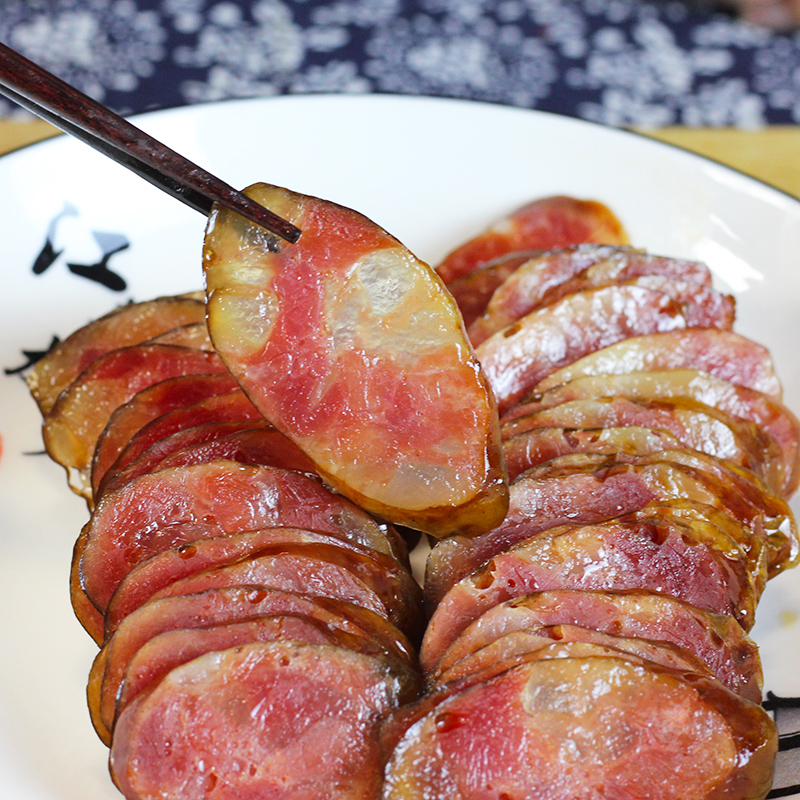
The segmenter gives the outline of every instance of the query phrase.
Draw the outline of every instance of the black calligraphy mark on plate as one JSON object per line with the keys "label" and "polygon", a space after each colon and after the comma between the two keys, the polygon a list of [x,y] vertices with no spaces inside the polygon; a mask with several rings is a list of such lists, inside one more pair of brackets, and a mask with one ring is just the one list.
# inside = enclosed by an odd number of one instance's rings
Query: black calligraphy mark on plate
{"label": "black calligraphy mark on plate", "polygon": [[767,799],[786,797],[794,796],[800,794],[800,784],[795,784],[795,785],[774,789],[771,790],[767,795]]}
{"label": "black calligraphy mark on plate", "polygon": [[800,697],[780,697],[769,691],[763,705],[765,709],[772,712],[779,732],[778,755],[776,760],[775,781],[774,787],[766,797],[770,798],[779,798],[800,795],[800,748]]}
{"label": "black calligraphy mark on plate", "polygon": [[59,337],[54,335],[48,348],[44,350],[21,350],[22,354],[26,358],[26,362],[20,366],[4,369],[4,374],[9,375],[20,374],[34,365],[50,351],[60,341]]}
{"label": "black calligraphy mark on plate", "polygon": [[108,262],[113,255],[126,249],[130,246],[129,241],[121,234],[98,232],[92,232],[95,239],[100,246],[103,254],[99,262],[87,265],[68,262],[67,266],[72,273],[96,282],[113,291],[121,292],[127,288],[127,283],[122,277],[108,268]]}
{"label": "black calligraphy mark on plate", "polygon": [[70,203],[66,203],[62,211],[53,218],[48,226],[45,243],[39,253],[36,257],[32,269],[33,273],[39,275],[46,271],[58,258],[63,253],[63,249],[58,251],[55,247],[54,242],[57,226],[61,219],[68,216],[78,216],[78,211],[76,207]]}
{"label": "black calligraphy mark on plate", "polygon": [[[122,234],[91,231],[91,235],[100,248],[101,256],[99,262],[89,263],[66,262],[71,273],[100,284],[113,291],[122,292],[127,288],[127,283],[122,277],[109,268],[109,261],[113,255],[129,247],[129,240]],[[62,211],[51,220],[48,226],[45,242],[35,259],[32,268],[33,274],[40,275],[49,269],[65,252],[65,248],[58,249],[55,244],[57,228],[63,219],[70,216],[75,217],[79,216],[78,208],[67,202]]]}
{"label": "black calligraphy mark on plate", "polygon": [[33,273],[38,275],[41,274],[53,264],[64,250],[55,250],[51,239],[47,238],[41,250],[35,260],[32,269]]}

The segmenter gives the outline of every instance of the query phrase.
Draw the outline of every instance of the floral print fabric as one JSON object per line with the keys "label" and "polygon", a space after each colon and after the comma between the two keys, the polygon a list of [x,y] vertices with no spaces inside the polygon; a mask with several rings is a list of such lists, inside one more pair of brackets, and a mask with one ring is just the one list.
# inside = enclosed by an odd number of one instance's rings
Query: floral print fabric
{"label": "floral print fabric", "polygon": [[[121,113],[231,98],[314,92],[388,92],[477,99],[561,113],[618,126],[658,127],[667,125],[756,127],[768,124],[800,124],[800,33],[773,33],[699,4],[663,0],[267,0],[5,0],[0,11],[0,39]],[[11,103],[2,100],[0,114],[17,113]]]}

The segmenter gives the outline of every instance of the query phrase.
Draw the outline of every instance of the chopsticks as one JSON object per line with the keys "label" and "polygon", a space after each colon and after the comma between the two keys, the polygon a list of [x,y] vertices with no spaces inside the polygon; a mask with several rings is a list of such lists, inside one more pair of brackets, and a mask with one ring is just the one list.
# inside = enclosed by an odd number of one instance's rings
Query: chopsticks
{"label": "chopsticks", "polygon": [[298,228],[174,151],[110,110],[4,44],[0,43],[0,92],[31,112],[101,152],[192,208],[208,216],[214,203],[218,203],[238,213],[291,243],[297,242],[301,232]]}

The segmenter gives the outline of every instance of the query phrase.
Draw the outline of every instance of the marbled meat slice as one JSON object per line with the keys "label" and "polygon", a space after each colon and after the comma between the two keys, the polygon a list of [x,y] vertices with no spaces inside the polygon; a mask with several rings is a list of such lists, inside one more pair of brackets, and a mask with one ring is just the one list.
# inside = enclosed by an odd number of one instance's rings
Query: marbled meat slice
{"label": "marbled meat slice", "polygon": [[[265,420],[259,417],[255,419],[233,420],[203,422],[165,434],[162,438],[158,438],[139,453],[133,456],[125,466],[112,464],[94,489],[96,499],[104,492],[111,491],[135,477],[155,471],[173,456],[185,450],[190,451],[197,447],[202,447],[218,439],[256,430],[274,432],[274,428]],[[171,465],[178,466],[212,460],[198,456],[193,462],[190,456],[185,462]],[[227,460],[238,461],[238,459],[221,456]]]}
{"label": "marbled meat slice", "polygon": [[522,206],[475,237],[459,246],[447,255],[435,269],[447,284],[472,272],[487,262],[512,252],[524,250],[548,250],[567,247],[583,243],[628,244],[628,236],[622,224],[608,207],[596,201],[578,199],[566,196],[551,196],[537,199]]}
{"label": "marbled meat slice", "polygon": [[[144,644],[135,654],[128,665],[115,702],[115,719],[134,698],[149,686],[169,673],[172,669],[209,652],[225,650],[258,641],[298,642],[321,645],[330,645],[368,655],[379,655],[388,659],[387,654],[367,636],[355,634],[329,627],[310,617],[285,614],[259,617],[246,621],[215,625],[205,628],[172,630],[159,634]],[[409,683],[413,677],[409,671]],[[108,742],[111,737],[108,731]]]}
{"label": "marbled meat slice", "polygon": [[[114,781],[127,798],[148,798],[158,794],[192,800],[209,797],[228,798],[291,796],[295,800],[335,797],[341,800],[374,800],[380,791],[382,767],[379,732],[383,717],[407,695],[406,679],[384,660],[330,646],[271,642],[253,644],[203,656],[175,669],[154,687],[135,698],[119,717],[111,750],[110,767]],[[181,723],[190,716],[192,724]]]}
{"label": "marbled meat slice", "polygon": [[714,677],[708,666],[695,655],[684,648],[669,642],[651,640],[636,636],[631,637],[570,625],[560,624],[512,631],[473,651],[451,664],[444,670],[428,676],[429,684],[433,687],[449,683],[466,675],[475,674],[492,665],[505,662],[519,654],[523,654],[557,643],[581,643],[597,645],[622,653],[627,653],[650,662],[671,668]]}
{"label": "marbled meat slice", "polygon": [[330,644],[351,649],[357,652],[377,653],[383,651],[365,635],[355,635],[333,627],[307,615],[297,614],[270,614],[247,618],[243,621],[224,622],[198,628],[178,628],[158,633],[136,650],[125,667],[122,681],[112,690],[103,686],[109,652],[107,648],[103,648],[93,662],[87,686],[87,698],[90,715],[94,729],[103,743],[110,747],[114,722],[119,714],[135,696],[176,667],[208,652],[223,650],[256,641],[289,641],[316,644]]}
{"label": "marbled meat slice", "polygon": [[472,343],[476,347],[492,335],[510,326],[528,314],[555,303],[572,294],[597,288],[612,286],[637,286],[664,293],[673,299],[682,311],[689,325],[730,331],[735,320],[736,308],[734,297],[726,295],[705,284],[662,275],[643,275],[624,281],[593,281],[586,279],[568,281],[566,285],[548,293],[540,303],[515,304],[519,309],[515,314],[510,307],[506,310],[499,308],[493,317],[488,311],[468,328],[468,334]]}
{"label": "marbled meat slice", "polygon": [[250,466],[221,461],[161,471],[140,477],[102,498],[80,536],[73,560],[76,584],[102,615],[118,584],[133,567],[162,550],[199,539],[267,527],[300,527],[352,537],[356,542],[402,559],[404,548],[399,538],[345,498],[332,492],[315,479],[304,474],[275,468]]}
{"label": "marbled meat slice", "polygon": [[672,643],[689,651],[701,659],[726,687],[754,702],[760,702],[763,677],[757,647],[733,617],[704,610],[673,597],[655,592],[628,590],[622,592],[559,589],[530,593],[493,606],[463,630],[438,661],[429,659],[421,652],[421,664],[425,675],[448,667],[471,652],[512,631],[562,624],[574,625],[619,635]]}
{"label": "marbled meat slice", "polygon": [[387,520],[437,535],[490,528],[502,518],[508,499],[493,397],[468,341],[457,306],[434,272],[377,225],[348,208],[259,183],[247,190],[251,196],[296,223],[304,233],[296,245],[284,246],[257,226],[220,207],[213,211],[204,246],[209,331],[218,353],[263,415],[307,452],[325,481],[369,511]]}
{"label": "marbled meat slice", "polygon": [[735,385],[748,387],[779,400],[783,391],[776,373],[774,362],[767,348],[733,331],[701,327],[689,327],[683,330],[653,333],[629,338],[595,351],[547,376],[532,390],[537,394],[580,377],[609,374],[626,374],[644,371],[691,369],[714,375]]}
{"label": "marbled meat slice", "polygon": [[[169,585],[202,571],[239,560],[268,549],[313,545],[334,545],[351,553],[355,558],[368,559],[379,566],[372,573],[373,585],[388,605],[397,609],[397,613],[408,619],[410,629],[415,629],[423,617],[421,588],[408,570],[392,557],[361,545],[339,534],[317,532],[295,528],[283,528],[275,527],[204,539],[167,549],[141,563],[128,573],[113,594],[105,613],[105,637],[113,634],[122,619]],[[417,620],[412,626],[411,620]]]}
{"label": "marbled meat slice", "polygon": [[[501,279],[493,286],[491,294],[482,301],[483,308],[478,318],[474,313],[469,320],[465,319],[471,341],[475,345],[539,307],[552,303],[564,296],[593,286],[597,287],[627,280],[644,275],[658,274],[709,286],[712,280],[707,265],[698,262],[655,256],[631,247],[590,244],[581,245],[537,253],[500,275]],[[491,268],[491,263],[448,287],[466,295],[470,279],[476,278],[485,270]]]}
{"label": "marbled meat slice", "polygon": [[74,491],[90,499],[89,473],[97,442],[115,409],[127,402],[139,391],[164,379],[192,373],[205,374],[225,371],[225,366],[215,353],[168,345],[153,345],[141,344],[114,350],[97,359],[62,393],[44,420],[43,435],[45,446],[52,459],[66,468]]}
{"label": "marbled meat slice", "polygon": [[473,656],[468,656],[457,663],[465,665],[462,672],[446,682],[437,681],[428,685],[425,692],[416,701],[395,710],[390,716],[382,730],[383,746],[387,753],[392,752],[407,729],[425,716],[434,708],[449,697],[462,692],[477,684],[483,683],[509,670],[522,665],[544,660],[596,657],[612,657],[638,664],[647,664],[646,660],[627,650],[616,649],[601,643],[577,640],[557,641],[551,639],[541,644],[518,650],[492,662],[473,663]]}
{"label": "marbled meat slice", "polygon": [[409,728],[396,747],[387,766],[382,800],[466,800],[479,797],[519,800],[538,796],[558,800],[646,797],[650,800],[748,800],[765,797],[771,785],[778,738],[774,724],[762,707],[739,698],[709,678],[608,656],[535,661],[523,664],[444,700]]}
{"label": "marbled meat slice", "polygon": [[342,632],[350,637],[350,647],[358,639],[360,643],[354,648],[373,653],[382,653],[404,665],[412,674],[418,670],[415,651],[406,637],[381,615],[348,602],[322,596],[312,597],[291,592],[257,586],[240,586],[208,590],[190,595],[178,595],[150,601],[125,618],[115,632],[98,653],[92,667],[89,693],[92,717],[99,732],[112,730],[118,693],[134,656],[146,643],[162,633],[177,630],[198,630],[224,624],[238,623],[270,616],[300,616],[335,632]]}
{"label": "marbled meat slice", "polygon": [[583,526],[561,526],[545,531],[498,554],[467,577],[453,585],[433,610],[423,641],[421,657],[425,663],[435,663],[446,649],[469,624],[490,608],[509,599],[534,592],[563,588],[599,591],[650,590],[669,595],[710,611],[734,616],[746,631],[754,624],[757,593],[743,553],[732,540],[720,544],[716,537],[704,540],[688,524],[652,520],[613,521]]}
{"label": "marbled meat slice", "polygon": [[[536,274],[518,274],[501,288],[489,311],[506,306],[514,308],[516,313],[525,307],[524,295],[528,291],[534,304],[530,307],[549,304],[564,296],[591,286],[599,286],[623,282],[646,276],[660,276],[710,287],[712,283],[711,273],[707,265],[702,262],[655,255],[637,248],[588,245],[582,245],[563,251],[554,251],[553,256],[557,258],[560,252],[568,259],[574,260],[575,264],[562,269],[562,278],[542,283]],[[526,264],[525,273],[531,269]]]}
{"label": "marbled meat slice", "polygon": [[624,396],[630,399],[650,399],[687,397],[718,409],[731,416],[751,421],[760,427],[768,437],[773,439],[780,453],[779,466],[784,476],[783,497],[791,496],[800,482],[800,421],[782,402],[761,392],[743,387],[696,369],[667,369],[585,377],[576,379],[543,392],[536,392],[508,411],[501,421],[505,423],[516,417],[572,400],[614,396]]}
{"label": "marbled meat slice", "polygon": [[383,564],[366,552],[356,552],[329,542],[293,543],[284,542],[273,546],[265,546],[245,556],[216,565],[176,580],[154,592],[151,599],[199,592],[207,589],[241,585],[257,585],[313,596],[323,596],[340,599],[369,609],[387,618],[409,637],[418,640],[421,634],[422,616],[419,609],[398,602],[398,593],[383,574]]}
{"label": "marbled meat slice", "polygon": [[680,446],[679,440],[671,433],[664,430],[632,426],[602,428],[560,427],[539,427],[517,433],[503,442],[503,450],[510,482],[527,470],[559,456],[582,452],[612,454],[620,452],[642,455]]}
{"label": "marbled meat slice", "polygon": [[[752,471],[767,482],[775,492],[783,493],[783,471],[780,467],[780,454],[776,443],[769,437],[755,423],[731,416],[715,408],[686,397],[651,399],[632,399],[622,396],[615,396],[570,401],[509,420],[501,426],[501,436],[504,441],[504,454],[508,456],[508,443],[517,436],[542,427],[583,428],[614,428],[622,426],[633,426],[671,433],[680,442],[679,446],[731,461]],[[510,480],[520,473],[509,468]]]}
{"label": "marbled meat slice", "polygon": [[758,563],[765,554],[770,577],[790,565],[797,558],[796,527],[790,508],[777,497],[755,484],[746,485],[741,477],[728,470],[720,476],[681,463],[664,452],[631,460],[620,454],[609,456],[586,454],[560,457],[524,472],[511,486],[511,502],[509,512],[503,524],[494,530],[475,537],[454,536],[437,542],[428,556],[425,583],[429,602],[435,604],[453,584],[505,549],[544,530],[563,524],[591,524],[641,510],[652,504],[666,504],[687,499],[723,510],[746,531],[742,544],[752,560]]}
{"label": "marbled meat slice", "polygon": [[687,323],[677,304],[666,294],[641,287],[624,285],[603,287],[570,295],[551,305],[533,312],[507,328],[486,339],[475,351],[497,399],[498,410],[502,414],[529,394],[533,388],[554,371],[594,351],[630,337],[644,334],[685,328]]}
{"label": "marbled meat slice", "polygon": [[241,390],[237,389],[229,393],[211,396],[190,404],[170,410],[147,423],[130,438],[99,480],[95,494],[97,501],[106,490],[106,484],[113,483],[115,476],[124,470],[151,447],[160,443],[172,434],[209,423],[237,422],[246,421],[253,423],[264,422],[264,417]]}
{"label": "marbled meat slice", "polygon": [[34,367],[26,378],[29,388],[43,415],[50,411],[62,391],[94,361],[112,350],[140,343],[159,334],[188,323],[205,322],[205,306],[199,299],[183,297],[164,297],[153,300],[121,306],[77,330],[66,339],[56,344]]}
{"label": "marbled meat slice", "polygon": [[310,597],[321,596],[337,599],[368,609],[381,616],[392,618],[386,604],[369,582],[370,563],[361,563],[361,575],[357,571],[357,559],[347,559],[346,551],[338,552],[335,546],[318,544],[313,546],[282,545],[277,548],[265,549],[233,562],[216,566],[181,579],[157,591],[151,599],[197,593],[211,589],[226,588],[246,585],[297,593]]}
{"label": "marbled meat slice", "polygon": [[115,410],[98,439],[93,457],[91,472],[93,489],[95,493],[106,472],[136,433],[153,420],[173,410],[184,407],[216,395],[227,394],[239,390],[235,378],[226,372],[204,375],[184,375],[163,380],[138,392],[126,403]]}
{"label": "marbled meat slice", "polygon": [[179,431],[155,442],[118,472],[112,467],[101,485],[99,493],[113,491],[136,477],[159,470],[210,462],[218,460],[226,460],[244,464],[268,466],[314,474],[314,466],[303,452],[287,438],[265,421],[252,421],[208,423]]}

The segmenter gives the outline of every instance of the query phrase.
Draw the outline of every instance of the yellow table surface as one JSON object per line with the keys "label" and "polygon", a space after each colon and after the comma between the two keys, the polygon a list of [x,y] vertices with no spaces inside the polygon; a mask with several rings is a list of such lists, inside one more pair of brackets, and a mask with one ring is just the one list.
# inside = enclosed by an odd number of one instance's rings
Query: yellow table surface
{"label": "yellow table surface", "polygon": [[[756,131],[747,131],[723,129],[696,129],[675,127],[643,132],[654,138],[680,146],[688,150],[707,156],[790,193],[800,198],[800,126],[778,126]],[[0,124],[0,154],[53,135],[58,132],[47,123],[37,120],[26,122],[2,120]]]}

